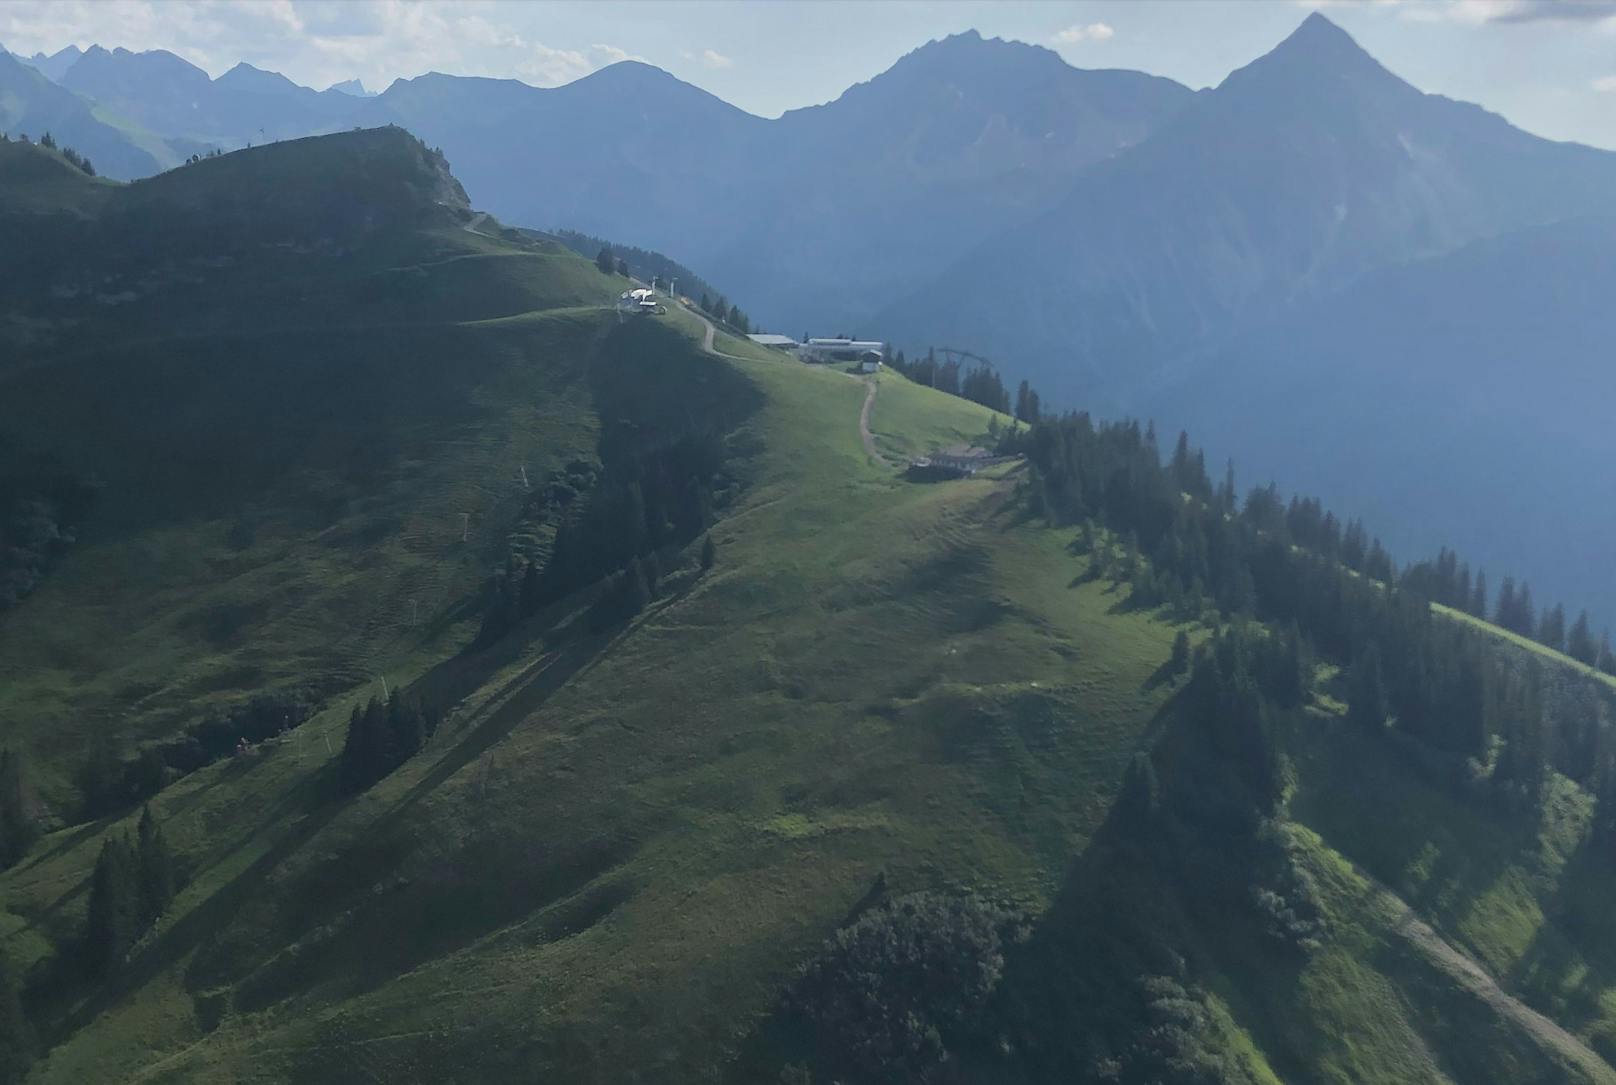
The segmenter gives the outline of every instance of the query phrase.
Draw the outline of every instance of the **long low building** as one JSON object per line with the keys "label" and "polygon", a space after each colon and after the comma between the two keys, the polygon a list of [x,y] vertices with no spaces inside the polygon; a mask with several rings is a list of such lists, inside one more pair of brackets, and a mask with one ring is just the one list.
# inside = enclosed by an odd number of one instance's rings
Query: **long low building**
{"label": "long low building", "polygon": [[885,350],[885,344],[878,341],[866,341],[841,338],[810,338],[798,348],[798,357],[806,362],[857,361],[869,352],[880,354]]}
{"label": "long low building", "polygon": [[749,340],[761,346],[790,351],[799,346],[798,342],[790,336],[772,333],[748,334]]}

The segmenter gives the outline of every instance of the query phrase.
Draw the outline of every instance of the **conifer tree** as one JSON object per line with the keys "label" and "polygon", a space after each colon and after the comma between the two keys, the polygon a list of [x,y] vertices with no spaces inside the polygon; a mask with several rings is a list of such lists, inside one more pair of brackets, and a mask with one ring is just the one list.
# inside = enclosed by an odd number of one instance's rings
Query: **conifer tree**
{"label": "conifer tree", "polygon": [[625,258],[618,257],[616,261],[615,268],[617,275],[624,277],[629,277],[630,273],[630,269]]}
{"label": "conifer tree", "polygon": [[615,264],[611,250],[607,247],[603,246],[597,255],[595,262],[598,269],[605,274],[610,274],[614,271]]}
{"label": "conifer tree", "polygon": [[0,1085],[21,1085],[34,1059],[35,1040],[31,1026],[23,1009],[21,994],[21,979],[7,957],[0,951]]}
{"label": "conifer tree", "polygon": [[1566,646],[1566,632],[1563,606],[1557,604],[1543,612],[1537,635],[1538,641],[1548,647],[1558,651],[1564,650]]}
{"label": "conifer tree", "polygon": [[1585,664],[1594,665],[1598,662],[1599,646],[1592,636],[1588,615],[1585,610],[1579,613],[1568,634],[1566,648],[1568,654]]}
{"label": "conifer tree", "polygon": [[1493,613],[1493,623],[1504,628],[1512,628],[1518,615],[1514,581],[1513,577],[1505,575],[1500,587],[1496,607]]}
{"label": "conifer tree", "polygon": [[25,783],[20,756],[13,750],[7,749],[0,753],[0,869],[4,869],[22,859],[37,837],[38,830],[28,806]]}
{"label": "conifer tree", "polygon": [[1187,672],[1190,659],[1190,646],[1186,632],[1181,629],[1176,633],[1173,643],[1169,663],[1169,674],[1175,677],[1179,676]]}
{"label": "conifer tree", "polygon": [[1377,732],[1383,730],[1390,711],[1378,650],[1372,643],[1357,658],[1350,669],[1348,698],[1349,704],[1348,718],[1365,729]]}
{"label": "conifer tree", "polygon": [[156,921],[166,910],[173,898],[175,885],[173,862],[161,826],[156,820],[149,805],[144,809],[137,831],[137,855],[139,900],[142,925],[147,926]]}
{"label": "conifer tree", "polygon": [[115,835],[104,842],[92,875],[88,911],[86,946],[88,962],[96,975],[106,975],[121,964],[139,933],[140,896],[134,858],[126,839]]}
{"label": "conifer tree", "polygon": [[530,616],[539,609],[542,601],[540,583],[537,563],[531,561],[526,564],[519,593],[519,605],[521,613],[524,617]]}
{"label": "conifer tree", "polygon": [[1478,571],[1475,577],[1472,594],[1468,606],[1468,610],[1472,615],[1485,620],[1488,613],[1488,597],[1486,576],[1484,571]]}
{"label": "conifer tree", "polygon": [[387,722],[393,763],[387,766],[388,771],[412,757],[421,750],[425,740],[425,726],[420,712],[414,705],[406,704],[401,694],[395,692],[389,703]]}
{"label": "conifer tree", "polygon": [[714,565],[716,558],[716,550],[715,545],[709,532],[704,538],[700,554],[700,567],[703,572],[710,570]]}
{"label": "conifer tree", "polygon": [[651,600],[651,594],[643,563],[639,557],[632,559],[628,567],[625,588],[624,604],[625,616],[632,616],[644,610]]}

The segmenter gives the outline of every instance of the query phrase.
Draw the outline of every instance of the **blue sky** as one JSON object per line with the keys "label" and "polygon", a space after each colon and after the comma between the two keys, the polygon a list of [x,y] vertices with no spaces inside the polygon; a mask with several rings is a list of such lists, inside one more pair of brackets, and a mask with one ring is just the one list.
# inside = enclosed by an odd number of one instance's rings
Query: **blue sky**
{"label": "blue sky", "polygon": [[536,85],[558,85],[626,56],[651,62],[749,111],[767,116],[833,98],[850,84],[870,78],[925,41],[967,29],[1049,46],[1078,67],[1129,67],[1171,77],[1197,87],[1212,84],[1280,41],[1311,8],[1321,8],[1394,71],[1426,90],[1480,103],[1537,134],[1616,148],[1616,0],[1310,0],[1047,0],[1035,3],[901,0],[729,3],[716,0],[665,0],[655,3],[361,0],[0,0],[0,44],[21,55],[76,44],[170,49],[217,75],[241,59],[319,88],[355,75],[374,89],[429,70],[517,78]]}

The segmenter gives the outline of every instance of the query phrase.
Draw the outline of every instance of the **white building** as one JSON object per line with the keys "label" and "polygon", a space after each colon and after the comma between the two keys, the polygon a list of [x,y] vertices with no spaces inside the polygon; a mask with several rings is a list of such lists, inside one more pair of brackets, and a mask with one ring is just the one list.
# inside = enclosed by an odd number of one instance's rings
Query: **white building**
{"label": "white building", "polygon": [[799,358],[806,362],[859,361],[866,352],[873,352],[879,355],[885,347],[880,341],[865,341],[842,338],[811,338],[797,350]]}

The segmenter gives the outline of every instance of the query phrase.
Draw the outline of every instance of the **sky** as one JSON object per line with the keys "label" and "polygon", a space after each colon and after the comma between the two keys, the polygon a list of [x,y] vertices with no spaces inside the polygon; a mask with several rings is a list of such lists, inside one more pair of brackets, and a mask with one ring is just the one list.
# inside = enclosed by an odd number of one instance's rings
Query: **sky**
{"label": "sky", "polygon": [[169,49],[217,76],[241,59],[317,88],[357,76],[372,90],[429,71],[514,78],[539,86],[559,85],[622,58],[648,61],[748,111],[765,116],[833,99],[853,83],[867,80],[930,39],[969,29],[1047,46],[1079,68],[1136,68],[1199,87],[1215,84],[1280,41],[1312,9],[1322,9],[1392,70],[1424,90],[1478,103],[1536,134],[1616,149],[1616,0],[1043,0],[1031,3],[975,0],[827,0],[575,2],[512,0],[0,0],[0,45],[22,56],[75,44]]}

